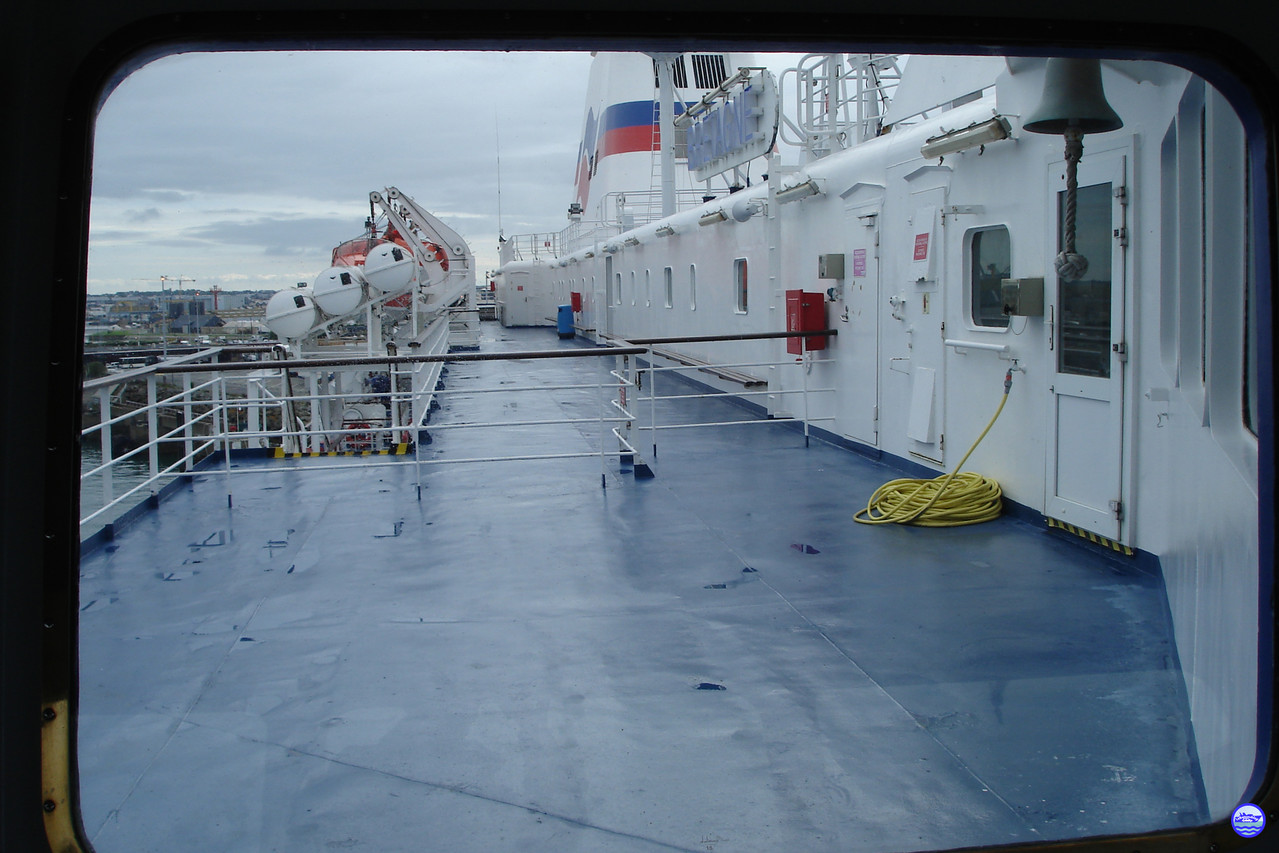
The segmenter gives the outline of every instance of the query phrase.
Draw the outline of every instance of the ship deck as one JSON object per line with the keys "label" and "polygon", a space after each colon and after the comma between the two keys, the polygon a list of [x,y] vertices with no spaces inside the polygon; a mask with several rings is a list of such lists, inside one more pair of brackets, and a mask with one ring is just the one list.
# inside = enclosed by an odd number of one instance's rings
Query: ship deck
{"label": "ship deck", "polygon": [[[226,479],[214,468],[82,559],[79,754],[84,824],[99,853],[154,851],[478,850],[611,851],[913,850],[1152,830],[1208,819],[1162,582],[1150,563],[1107,554],[1019,517],[952,530],[857,525],[851,516],[896,469],[775,424],[666,431],[651,480],[593,458],[416,467],[411,456],[377,469],[358,458],[316,460],[334,469],[281,473],[282,460],[238,460],[228,508]],[[597,428],[563,424],[520,431],[438,431],[423,453],[431,459],[598,448]],[[596,416],[589,392],[554,390],[534,394],[450,396],[432,422]],[[595,381],[595,365],[559,360],[454,363],[447,388]],[[550,329],[504,329],[484,323],[485,350],[565,347]],[[703,421],[751,417],[725,400],[658,402]]]}

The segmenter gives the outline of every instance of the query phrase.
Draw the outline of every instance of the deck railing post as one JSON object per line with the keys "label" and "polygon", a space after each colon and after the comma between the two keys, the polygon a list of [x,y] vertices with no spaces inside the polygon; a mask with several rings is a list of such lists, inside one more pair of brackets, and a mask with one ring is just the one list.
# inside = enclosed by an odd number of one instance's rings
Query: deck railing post
{"label": "deck railing post", "polygon": [[109,503],[114,499],[113,488],[113,475],[114,465],[110,464],[113,458],[112,425],[111,423],[112,415],[110,396],[110,386],[103,386],[98,392],[101,429],[99,431],[102,464],[106,465],[101,476],[103,500],[104,505]]}
{"label": "deck railing post", "polygon": [[[156,374],[152,373],[147,376],[147,425],[148,431],[147,440],[150,478],[154,481],[158,476],[159,472],[158,435],[157,379]],[[151,492],[156,493],[153,481]]]}
{"label": "deck railing post", "polygon": [[650,350],[649,357],[650,425],[652,444],[652,457],[654,464],[658,453],[657,444],[656,413],[656,395],[655,384],[656,372],[655,357]]}
{"label": "deck railing post", "polygon": [[806,338],[801,346],[804,351],[801,358],[803,414],[803,426],[805,442],[805,447],[809,447],[809,410],[808,387],[808,371],[811,367],[811,359],[810,352],[807,348]]}
{"label": "deck railing post", "polygon": [[223,444],[224,464],[228,509],[233,507],[233,489],[232,485],[230,451],[230,433],[228,419],[229,408],[227,404],[226,377],[223,373],[216,385],[217,390],[216,398],[213,402],[215,407],[214,428],[220,430]]}
{"label": "deck railing post", "polygon": [[608,373],[608,360],[599,357],[596,361],[597,367],[597,399],[599,407],[599,438],[601,473],[601,488],[606,489],[607,467],[606,462],[606,441],[607,431],[605,417],[609,402],[605,400],[605,377]]}
{"label": "deck railing post", "polygon": [[193,450],[193,430],[192,419],[193,415],[192,398],[192,382],[190,373],[183,373],[183,382],[184,444],[184,471],[190,472],[194,466],[191,458]]}

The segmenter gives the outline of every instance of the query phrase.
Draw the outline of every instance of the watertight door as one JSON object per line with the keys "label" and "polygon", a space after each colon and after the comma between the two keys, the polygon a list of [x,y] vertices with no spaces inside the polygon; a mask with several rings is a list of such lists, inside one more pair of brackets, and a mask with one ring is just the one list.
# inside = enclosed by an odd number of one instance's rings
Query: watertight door
{"label": "watertight door", "polygon": [[[1074,282],[1060,279],[1049,262],[1052,297],[1049,307],[1050,405],[1047,421],[1049,435],[1046,474],[1046,515],[1118,542],[1124,529],[1122,492],[1124,370],[1127,359],[1124,329],[1125,284],[1126,157],[1117,152],[1093,153],[1086,151],[1079,168],[1075,250],[1087,258],[1087,271]],[[1056,232],[1048,244],[1054,256],[1061,249],[1065,220],[1064,161],[1053,165],[1049,177],[1057,212],[1049,218]]]}
{"label": "watertight door", "polygon": [[[845,437],[872,446],[878,446],[879,302],[880,277],[879,260],[880,201],[845,207],[844,232],[847,240],[842,295],[831,304],[828,313],[829,322],[840,333],[832,342],[832,349],[840,364],[842,374],[851,380],[840,384],[840,425]],[[823,280],[824,286],[835,283]]]}

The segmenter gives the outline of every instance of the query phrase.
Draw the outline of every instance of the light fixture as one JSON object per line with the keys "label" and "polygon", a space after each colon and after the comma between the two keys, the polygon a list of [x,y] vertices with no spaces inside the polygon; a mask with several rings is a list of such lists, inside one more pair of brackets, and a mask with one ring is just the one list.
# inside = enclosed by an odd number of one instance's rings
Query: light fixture
{"label": "light fixture", "polygon": [[603,246],[602,249],[605,253],[612,254],[618,252],[621,248],[619,244],[615,243],[608,243]]}
{"label": "light fixture", "polygon": [[799,200],[820,193],[821,189],[813,178],[780,190],[775,194],[778,202],[784,204]]}
{"label": "light fixture", "polygon": [[937,158],[980,146],[1009,137],[1011,128],[1007,119],[1001,116],[960,129],[951,131],[927,139],[919,151],[924,159]]}
{"label": "light fixture", "polygon": [[623,241],[625,245],[630,246],[636,246],[640,245],[639,239],[633,235],[626,237]]}
{"label": "light fixture", "polygon": [[727,216],[722,209],[717,209],[701,216],[698,221],[699,226],[707,226],[722,222],[727,220]]}
{"label": "light fixture", "polygon": [[661,237],[667,237],[672,236],[676,233],[674,228],[669,225],[662,225],[657,227],[655,231],[656,236]]}
{"label": "light fixture", "polygon": [[589,259],[595,257],[595,251],[589,250],[584,253],[584,259]]}

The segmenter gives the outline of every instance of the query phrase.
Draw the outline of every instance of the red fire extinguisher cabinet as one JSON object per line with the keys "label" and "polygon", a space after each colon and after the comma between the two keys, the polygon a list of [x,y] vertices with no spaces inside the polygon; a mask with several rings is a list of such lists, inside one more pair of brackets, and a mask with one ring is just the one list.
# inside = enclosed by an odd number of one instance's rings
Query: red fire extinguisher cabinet
{"label": "red fire extinguisher cabinet", "polygon": [[[803,331],[824,331],[827,327],[824,295],[816,292],[807,292],[800,290],[786,290],[786,320],[788,332]],[[826,349],[827,339],[824,335],[805,338],[787,338],[787,352],[791,354],[802,354],[806,349],[810,351]]]}

